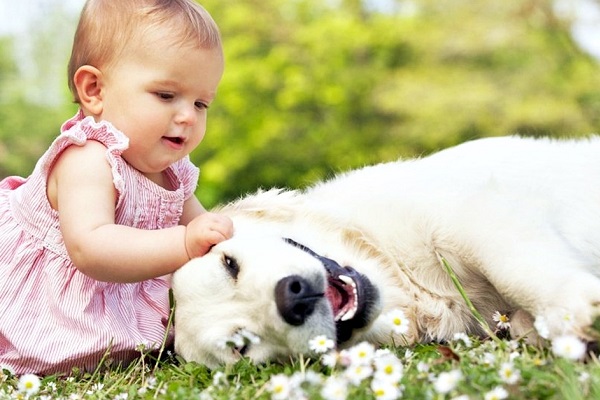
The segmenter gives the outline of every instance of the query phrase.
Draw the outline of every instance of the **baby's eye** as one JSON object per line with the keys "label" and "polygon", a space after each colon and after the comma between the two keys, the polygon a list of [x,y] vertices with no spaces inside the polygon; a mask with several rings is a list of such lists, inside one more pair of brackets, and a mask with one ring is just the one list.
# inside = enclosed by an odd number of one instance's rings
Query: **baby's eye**
{"label": "baby's eye", "polygon": [[205,103],[200,101],[196,101],[194,104],[196,108],[200,110],[204,109],[208,109],[209,105]]}
{"label": "baby's eye", "polygon": [[156,92],[155,94],[159,99],[167,101],[167,100],[171,100],[175,97],[174,96],[172,93],[164,92]]}

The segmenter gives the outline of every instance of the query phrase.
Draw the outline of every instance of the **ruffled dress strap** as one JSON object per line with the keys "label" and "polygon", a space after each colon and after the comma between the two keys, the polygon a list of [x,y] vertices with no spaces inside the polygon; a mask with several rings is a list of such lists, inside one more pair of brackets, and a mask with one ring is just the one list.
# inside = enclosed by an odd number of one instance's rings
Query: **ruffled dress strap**
{"label": "ruffled dress strap", "polygon": [[44,156],[39,162],[39,167],[43,175],[48,175],[57,159],[64,150],[71,145],[77,145],[81,146],[85,144],[87,140],[95,140],[107,147],[106,157],[112,169],[113,181],[116,189],[119,194],[124,190],[123,169],[123,163],[120,155],[129,147],[129,140],[127,136],[117,129],[108,121],[102,121],[96,122],[93,117],[84,115],[81,109],[75,116],[64,123],[61,128],[61,134],[54,142]]}
{"label": "ruffled dress strap", "polygon": [[189,156],[186,157],[173,164],[171,168],[178,177],[181,182],[185,200],[193,196],[197,188],[199,177],[199,168],[190,161]]}

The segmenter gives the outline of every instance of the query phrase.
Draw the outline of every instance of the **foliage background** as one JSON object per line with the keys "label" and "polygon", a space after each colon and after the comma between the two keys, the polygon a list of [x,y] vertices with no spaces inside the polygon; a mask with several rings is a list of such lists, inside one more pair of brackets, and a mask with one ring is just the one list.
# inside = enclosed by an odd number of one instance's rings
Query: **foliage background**
{"label": "foliage background", "polygon": [[[210,110],[207,137],[191,158],[202,170],[198,197],[209,207],[262,187],[279,186],[301,187],[345,169],[401,157],[419,156],[474,138],[512,134],[559,137],[585,135],[600,131],[600,64],[577,47],[569,33],[571,21],[558,16],[551,0],[388,0],[202,0],[222,29],[227,65],[218,96]],[[63,78],[60,98],[44,98],[45,76],[65,73],[72,31],[66,28],[65,16],[59,12],[46,16],[31,34],[35,57],[28,61],[35,68],[37,80],[25,84],[18,78],[22,68],[13,36],[0,37],[0,177],[13,174],[26,175],[57,133],[61,123],[75,112]],[[64,69],[55,71],[48,68],[48,57],[63,58]]]}

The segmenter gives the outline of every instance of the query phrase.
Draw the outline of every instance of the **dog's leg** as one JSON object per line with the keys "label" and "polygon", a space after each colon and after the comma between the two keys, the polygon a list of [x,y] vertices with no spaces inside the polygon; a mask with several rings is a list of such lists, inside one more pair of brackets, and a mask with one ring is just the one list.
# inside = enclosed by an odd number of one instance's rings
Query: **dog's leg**
{"label": "dog's leg", "polygon": [[571,255],[567,246],[561,243],[553,243],[545,240],[540,243],[514,243],[510,246],[503,246],[496,241],[494,252],[483,252],[487,254],[494,254],[494,257],[482,258],[479,268],[496,289],[515,308],[524,310],[534,318],[544,317],[551,337],[569,332],[574,333],[584,338],[589,338],[588,328],[596,316],[600,315],[600,279],[587,270],[586,263],[580,258]]}

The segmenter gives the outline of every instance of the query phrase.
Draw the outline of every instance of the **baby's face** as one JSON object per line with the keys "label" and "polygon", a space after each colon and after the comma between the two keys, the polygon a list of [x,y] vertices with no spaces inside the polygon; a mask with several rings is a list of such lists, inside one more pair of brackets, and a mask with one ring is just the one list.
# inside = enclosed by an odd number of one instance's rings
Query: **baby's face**
{"label": "baby's face", "polygon": [[221,48],[203,49],[190,45],[173,45],[172,41],[165,40],[165,33],[158,30],[144,35],[144,42],[137,46],[129,45],[122,58],[103,73],[102,100],[102,112],[98,119],[109,121],[129,138],[130,146],[122,155],[131,165],[149,177],[160,173],[173,163],[188,155],[203,139],[206,127],[207,107],[214,99],[223,71],[223,58]]}

